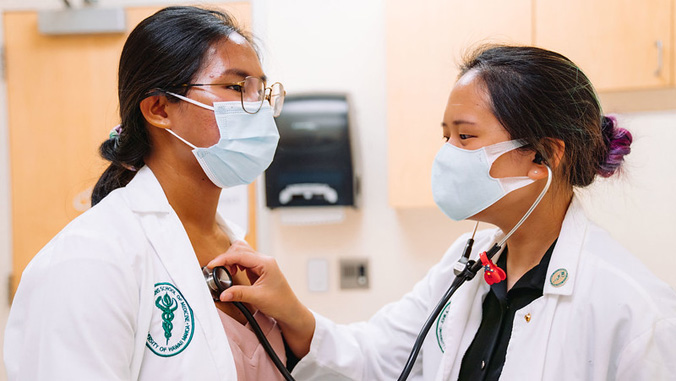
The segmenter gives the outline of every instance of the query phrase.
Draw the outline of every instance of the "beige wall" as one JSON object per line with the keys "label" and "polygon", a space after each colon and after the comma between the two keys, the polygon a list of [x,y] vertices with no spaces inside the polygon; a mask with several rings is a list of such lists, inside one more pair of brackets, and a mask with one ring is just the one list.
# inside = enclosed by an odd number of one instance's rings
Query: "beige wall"
{"label": "beige wall", "polygon": [[[399,299],[440,258],[447,246],[463,232],[471,229],[472,224],[449,221],[437,209],[393,210],[387,204],[387,164],[386,129],[384,28],[383,11],[385,0],[254,0],[254,29],[261,40],[265,68],[270,79],[283,81],[289,92],[320,91],[345,91],[352,95],[356,125],[359,130],[363,169],[363,192],[361,209],[348,211],[342,224],[301,227],[281,225],[279,212],[259,206],[259,246],[262,252],[276,257],[299,296],[308,306],[340,322],[348,322],[367,318],[385,303]],[[624,115],[620,120],[632,130],[637,138],[624,180],[601,184],[588,192],[594,199],[590,214],[637,255],[658,275],[676,288],[676,281],[669,273],[676,263],[670,239],[676,230],[674,219],[676,204],[673,195],[676,178],[670,149],[676,139],[676,111],[670,112]],[[6,302],[6,276],[10,255],[6,132],[4,80],[0,78],[0,270],[0,318]],[[370,261],[371,289],[364,291],[341,291],[338,287],[338,258],[367,257]],[[313,294],[307,290],[306,272],[307,259],[326,258],[330,266],[329,292]],[[58,0],[4,0],[0,9],[58,7]],[[166,1],[100,0],[101,5],[145,5],[170,3]],[[434,126],[411,126],[411,134],[418,128],[438,128]]]}

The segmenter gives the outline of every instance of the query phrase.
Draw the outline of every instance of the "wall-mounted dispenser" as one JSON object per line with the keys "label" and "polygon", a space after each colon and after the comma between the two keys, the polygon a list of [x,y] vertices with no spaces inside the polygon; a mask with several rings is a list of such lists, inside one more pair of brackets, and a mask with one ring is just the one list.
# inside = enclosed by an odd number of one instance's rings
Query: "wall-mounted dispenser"
{"label": "wall-mounted dispenser", "polygon": [[276,120],[280,135],[279,145],[274,160],[265,173],[266,195],[267,206],[271,208],[313,206],[355,206],[359,190],[359,178],[353,153],[355,134],[351,127],[348,98],[341,94],[310,94],[306,95],[287,95],[282,113]]}

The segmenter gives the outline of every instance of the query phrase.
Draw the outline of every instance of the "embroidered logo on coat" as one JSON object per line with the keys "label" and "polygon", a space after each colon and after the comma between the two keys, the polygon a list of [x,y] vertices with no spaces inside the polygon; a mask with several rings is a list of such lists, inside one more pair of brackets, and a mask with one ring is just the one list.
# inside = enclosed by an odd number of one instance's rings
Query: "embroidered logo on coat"
{"label": "embroidered logo on coat", "polygon": [[451,302],[449,301],[444,307],[437,320],[435,329],[436,333],[437,342],[442,353],[444,353],[445,349],[445,345],[443,337],[443,326],[449,312],[448,308]]}
{"label": "embroidered logo on coat", "polygon": [[551,285],[555,287],[559,287],[563,286],[566,282],[568,278],[568,273],[566,269],[562,268],[558,269],[551,275],[550,280]]}
{"label": "embroidered logo on coat", "polygon": [[183,351],[189,344],[193,336],[195,326],[193,312],[189,305],[179,290],[173,285],[169,283],[156,283],[154,291],[154,305],[159,311],[154,312],[147,338],[146,345],[152,352],[159,356],[168,357],[176,355]]}

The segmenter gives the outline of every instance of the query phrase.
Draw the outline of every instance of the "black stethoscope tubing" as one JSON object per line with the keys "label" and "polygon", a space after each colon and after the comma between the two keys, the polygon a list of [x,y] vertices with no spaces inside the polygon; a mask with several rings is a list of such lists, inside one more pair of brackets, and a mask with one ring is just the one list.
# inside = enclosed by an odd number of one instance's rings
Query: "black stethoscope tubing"
{"label": "black stethoscope tubing", "polygon": [[[250,324],[256,336],[267,354],[286,381],[295,381],[286,367],[279,358],[274,350],[254,317],[245,305],[240,302],[232,302],[242,313]],[[220,266],[209,270],[203,267],[203,273],[215,302],[222,292],[232,285],[232,278],[228,270],[224,267]],[[217,272],[224,271],[228,278],[227,280],[222,280],[217,276]]]}
{"label": "black stethoscope tubing", "polygon": [[[460,261],[466,263],[464,268],[456,277],[449,288],[434,309],[424,324],[414,344],[408,359],[397,381],[405,381],[411,372],[428,332],[436,319],[457,289],[467,281],[471,280],[483,266],[480,261],[468,260],[469,259],[474,241],[474,233],[466,244]],[[499,242],[494,244],[486,253],[487,258],[490,259],[498,252],[506,241],[523,223],[529,216],[542,199],[550,187],[552,179],[552,172],[547,164],[548,176],[546,185],[535,201],[517,224]],[[474,231],[476,233],[476,226]]]}

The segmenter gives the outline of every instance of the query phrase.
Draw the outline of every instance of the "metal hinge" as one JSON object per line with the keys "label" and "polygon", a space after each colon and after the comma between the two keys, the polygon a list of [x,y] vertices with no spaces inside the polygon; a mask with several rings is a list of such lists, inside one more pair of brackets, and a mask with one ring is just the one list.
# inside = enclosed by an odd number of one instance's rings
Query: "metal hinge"
{"label": "metal hinge", "polygon": [[0,47],[0,77],[4,80],[6,80],[6,48],[4,45]]}
{"label": "metal hinge", "polygon": [[8,276],[8,286],[7,284],[8,300],[7,298],[8,305],[11,305],[13,300],[14,294],[13,289],[14,277],[14,273],[10,273]]}

